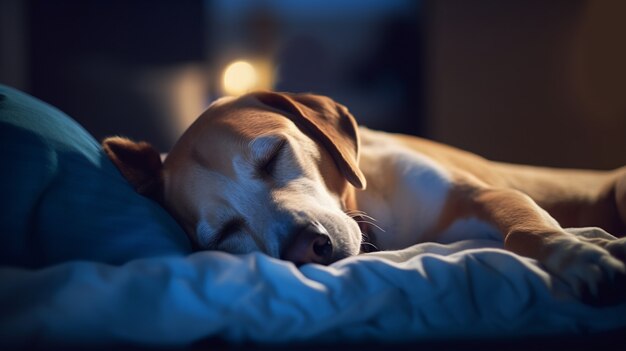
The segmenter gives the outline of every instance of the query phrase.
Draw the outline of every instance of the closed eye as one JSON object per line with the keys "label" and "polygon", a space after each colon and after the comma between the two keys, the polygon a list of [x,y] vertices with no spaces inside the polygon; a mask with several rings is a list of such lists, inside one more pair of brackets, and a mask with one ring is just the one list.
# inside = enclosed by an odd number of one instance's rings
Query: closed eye
{"label": "closed eye", "polygon": [[241,218],[233,218],[227,222],[219,229],[211,240],[209,247],[214,248],[226,239],[231,235],[241,230],[245,223],[245,221]]}
{"label": "closed eye", "polygon": [[258,165],[258,173],[262,176],[270,176],[274,175],[277,162],[281,152],[286,144],[286,140],[282,140],[277,143],[268,154],[268,156],[262,160]]}

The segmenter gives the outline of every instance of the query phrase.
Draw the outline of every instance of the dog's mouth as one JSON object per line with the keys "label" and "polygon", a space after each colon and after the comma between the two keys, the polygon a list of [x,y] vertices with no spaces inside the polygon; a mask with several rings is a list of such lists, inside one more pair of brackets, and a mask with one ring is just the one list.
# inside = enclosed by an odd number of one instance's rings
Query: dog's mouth
{"label": "dog's mouth", "polygon": [[359,254],[380,251],[377,245],[376,237],[374,233],[373,234],[373,229],[377,229],[381,231],[385,231],[375,223],[377,220],[362,211],[353,210],[349,210],[344,213],[353,220],[357,224],[361,234],[361,240],[360,245]]}
{"label": "dog's mouth", "polygon": [[361,242],[359,255],[360,254],[373,252],[380,251],[376,243],[376,238],[369,225],[365,222],[361,221],[356,221],[361,231],[361,238],[362,236]]}
{"label": "dog's mouth", "polygon": [[[366,231],[362,229],[361,230],[361,249],[358,254],[364,254],[364,253],[380,251],[380,250],[376,244],[376,238],[374,234],[370,231]],[[360,224],[359,227],[361,226]]]}

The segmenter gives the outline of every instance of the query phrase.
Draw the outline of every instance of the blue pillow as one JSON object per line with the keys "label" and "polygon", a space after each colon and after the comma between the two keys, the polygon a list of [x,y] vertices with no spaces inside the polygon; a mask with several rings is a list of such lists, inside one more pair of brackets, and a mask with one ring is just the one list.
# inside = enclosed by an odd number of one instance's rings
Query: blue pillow
{"label": "blue pillow", "polygon": [[164,255],[179,255],[191,253],[191,246],[180,226],[156,203],[137,194],[103,152],[98,142],[73,120],[57,109],[15,89],[0,85],[0,161],[2,165],[0,173],[0,264],[27,267],[37,267],[78,259],[120,264],[136,258]]}

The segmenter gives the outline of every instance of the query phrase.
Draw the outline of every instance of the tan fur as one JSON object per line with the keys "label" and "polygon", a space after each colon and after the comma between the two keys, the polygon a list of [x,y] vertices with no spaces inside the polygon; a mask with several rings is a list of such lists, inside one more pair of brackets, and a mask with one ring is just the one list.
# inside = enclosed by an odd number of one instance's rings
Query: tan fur
{"label": "tan fur", "polygon": [[[210,226],[210,233],[220,231],[205,223],[215,205],[224,206],[243,224],[236,229],[255,239],[244,247],[256,247],[274,255],[289,250],[287,257],[307,256],[305,262],[328,263],[354,252],[354,223],[343,224],[344,219],[338,211],[352,213],[366,208],[380,208],[379,216],[391,215],[386,224],[393,226],[395,218],[410,224],[401,234],[406,236],[421,228],[414,241],[435,240],[459,219],[474,218],[492,225],[502,234],[505,248],[522,255],[536,259],[584,297],[603,298],[613,301],[625,298],[626,267],[622,261],[626,255],[626,241],[592,228],[567,232],[564,227],[600,227],[618,236],[626,235],[626,168],[610,171],[565,170],[497,163],[452,147],[412,136],[358,130],[355,120],[345,107],[326,97],[308,94],[260,92],[237,98],[226,98],[215,103],[186,131],[161,166],[149,145],[117,139],[108,139],[103,143],[106,153],[140,192],[149,194],[159,190],[162,203],[178,220],[196,244],[201,245],[199,229]],[[266,136],[285,138],[289,146],[281,157],[280,166],[304,167],[295,179],[322,186],[311,192],[314,200],[293,200],[284,194],[283,185],[293,182],[291,169],[284,169],[278,179],[256,175],[253,165],[260,162],[253,143]],[[406,182],[411,183],[404,172],[406,167],[433,175],[440,189],[431,193],[442,207],[430,216],[425,200],[415,196],[409,206],[395,204],[395,197],[411,196],[411,189],[396,189]],[[292,243],[311,220],[320,229],[316,218],[334,217],[333,221],[326,220],[326,226],[338,225],[330,235],[340,249],[333,259],[320,257],[322,241]],[[276,224],[272,218],[245,217],[251,211],[279,217],[286,224],[269,238],[253,222]],[[360,160],[362,137],[372,153],[384,148],[386,152]],[[227,193],[227,185],[236,192],[258,190],[260,195]],[[421,218],[411,212],[414,204],[425,210]],[[420,191],[430,191],[428,186],[413,185]],[[242,201],[248,211],[237,209]],[[297,198],[304,195],[297,190],[292,195]],[[224,227],[224,223],[216,220],[218,229]],[[316,207],[317,198],[326,205]],[[240,248],[235,240],[230,247]],[[322,184],[315,183],[318,175]]]}

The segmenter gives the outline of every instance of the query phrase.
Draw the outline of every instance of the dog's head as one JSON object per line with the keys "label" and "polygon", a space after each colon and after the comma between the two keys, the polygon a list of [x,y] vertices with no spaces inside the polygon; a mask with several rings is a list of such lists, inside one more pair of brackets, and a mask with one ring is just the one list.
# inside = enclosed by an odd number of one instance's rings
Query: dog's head
{"label": "dog's head", "polygon": [[355,120],[345,107],[328,98],[316,95],[258,92],[235,98],[223,98],[211,105],[182,136],[162,163],[156,150],[146,143],[137,143],[121,138],[108,138],[102,143],[106,152],[122,173],[139,192],[160,202],[180,223],[198,248],[222,250],[233,253],[259,251],[298,263],[314,262],[327,264],[360,252],[361,232],[358,225],[345,211],[354,209],[354,189],[364,189],[366,181],[358,166],[359,138]]}

